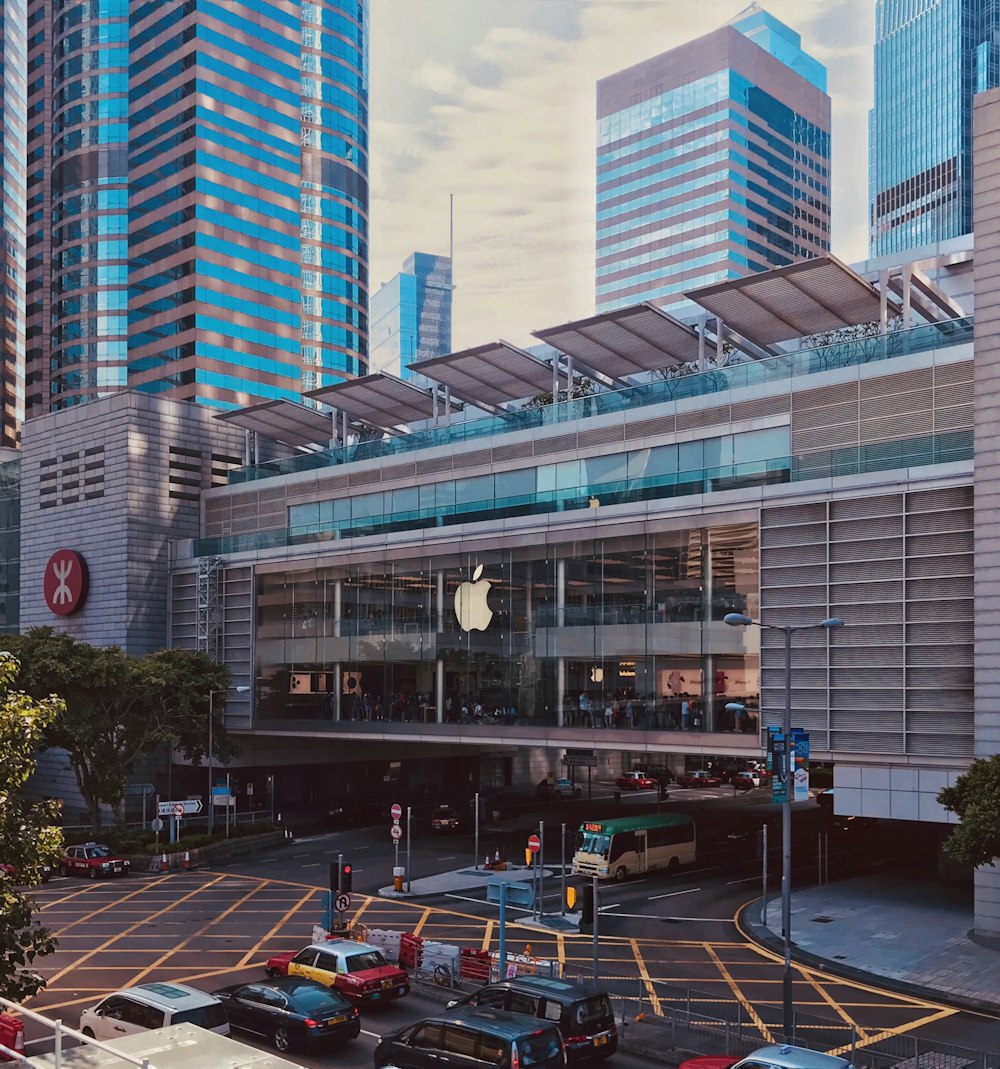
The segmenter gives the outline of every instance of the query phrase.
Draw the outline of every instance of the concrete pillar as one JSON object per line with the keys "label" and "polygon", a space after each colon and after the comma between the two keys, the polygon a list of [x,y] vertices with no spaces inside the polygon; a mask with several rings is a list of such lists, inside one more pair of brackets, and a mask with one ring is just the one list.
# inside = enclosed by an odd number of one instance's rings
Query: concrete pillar
{"label": "concrete pillar", "polygon": [[435,705],[435,719],[438,724],[444,723],[445,680],[444,663],[442,659],[438,658],[436,662],[436,682]]}
{"label": "concrete pillar", "polygon": [[560,559],[557,563],[556,592],[556,626],[560,628],[565,627],[565,602],[566,586],[565,561]]}
{"label": "concrete pillar", "polygon": [[340,662],[336,662],[333,667],[334,684],[333,693],[333,705],[332,710],[333,720],[337,722],[341,721],[342,683],[342,666]]}
{"label": "concrete pillar", "polygon": [[716,701],[714,655],[710,647],[705,646],[712,627],[712,599],[713,577],[710,530],[703,528],[701,534],[702,580],[702,691],[701,730],[708,731],[715,730]]}
{"label": "concrete pillar", "polygon": [[334,584],[334,614],[333,631],[334,637],[341,637],[342,633],[342,580],[336,580]]}
{"label": "concrete pillar", "polygon": [[564,710],[566,690],[566,662],[564,657],[558,657],[556,667],[556,685],[555,692],[556,714],[556,724],[560,727],[564,726]]}

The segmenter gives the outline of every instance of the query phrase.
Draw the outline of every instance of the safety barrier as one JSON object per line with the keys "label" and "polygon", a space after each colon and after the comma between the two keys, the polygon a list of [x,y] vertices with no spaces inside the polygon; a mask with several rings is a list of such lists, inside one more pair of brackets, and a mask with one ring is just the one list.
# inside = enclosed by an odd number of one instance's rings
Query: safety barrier
{"label": "safety barrier", "polygon": [[489,982],[491,974],[492,956],[488,950],[469,948],[462,948],[460,962],[460,977],[481,984],[485,984]]}
{"label": "safety barrier", "polygon": [[365,932],[359,936],[360,940],[378,948],[382,953],[386,960],[394,964],[400,963],[400,950],[402,935],[399,931],[370,928],[356,924],[355,929],[356,933],[362,926]]}
{"label": "safety barrier", "polygon": [[[0,1044],[6,1049],[11,1051],[16,1055],[23,1056],[25,1051],[24,1034],[24,1025],[23,1021],[0,1012]],[[0,1061],[7,1062],[12,1062],[20,1059],[0,1051]]]}
{"label": "safety barrier", "polygon": [[421,937],[406,933],[401,933],[398,957],[399,966],[410,969],[416,969],[421,967],[422,963],[424,941]]}

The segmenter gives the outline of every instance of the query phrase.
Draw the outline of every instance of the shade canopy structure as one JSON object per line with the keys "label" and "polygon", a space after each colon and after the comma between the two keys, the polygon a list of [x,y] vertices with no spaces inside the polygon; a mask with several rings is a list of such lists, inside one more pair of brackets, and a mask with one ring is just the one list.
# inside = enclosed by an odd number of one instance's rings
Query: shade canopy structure
{"label": "shade canopy structure", "polygon": [[411,365],[411,370],[418,372],[450,388],[455,395],[475,405],[489,408],[552,391],[553,369],[551,364],[507,342],[500,341],[417,362]]}
{"label": "shade canopy structure", "polygon": [[[878,289],[833,256],[824,256],[765,272],[708,286],[686,293],[686,297],[708,310],[728,327],[756,344],[764,346],[852,326],[880,322],[882,297]],[[889,303],[892,315],[899,310],[894,303]]]}
{"label": "shade canopy structure", "polygon": [[221,412],[215,418],[290,446],[299,448],[314,445],[326,446],[334,436],[331,419],[329,415],[296,402],[280,399],[261,403],[244,409]]}
{"label": "shade canopy structure", "polygon": [[576,364],[615,380],[623,380],[630,376],[697,360],[699,356],[699,338],[696,331],[649,302],[534,332],[535,336],[573,358]]}
{"label": "shade canopy structure", "polygon": [[[445,399],[439,395],[435,404],[434,389],[422,388],[391,375],[381,372],[360,377],[310,391],[306,396],[335,408],[350,419],[359,420],[376,428],[390,429],[427,419],[445,410]],[[460,406],[451,402],[450,411],[456,411]]]}

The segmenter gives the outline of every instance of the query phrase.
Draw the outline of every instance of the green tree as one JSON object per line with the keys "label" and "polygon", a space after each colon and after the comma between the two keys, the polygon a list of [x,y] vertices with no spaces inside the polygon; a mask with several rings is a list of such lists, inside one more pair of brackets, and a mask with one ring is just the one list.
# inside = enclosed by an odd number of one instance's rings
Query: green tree
{"label": "green tree", "polygon": [[960,818],[961,823],[953,829],[944,846],[945,852],[957,861],[977,867],[985,865],[995,866],[994,859],[1000,856],[1000,754],[988,758],[975,760],[966,773],[960,776],[952,787],[943,788],[936,797],[939,803]]}
{"label": "green tree", "polygon": [[0,656],[0,751],[4,755],[0,767],[0,860],[16,869],[16,876],[0,878],[0,996],[19,1002],[43,989],[45,980],[31,968],[36,958],[53,952],[57,944],[51,932],[33,920],[34,902],[17,887],[40,882],[44,865],[57,866],[63,852],[61,830],[57,827],[58,805],[53,799],[33,804],[23,799],[22,790],[35,769],[35,755],[44,745],[44,733],[62,711],[62,703],[54,697],[36,701],[11,689],[19,664],[9,654]]}
{"label": "green tree", "polygon": [[[99,832],[101,802],[121,813],[128,780],[137,760],[154,752],[162,743],[177,747],[187,759],[199,764],[207,751],[210,692],[226,692],[231,678],[227,666],[217,664],[200,651],[165,649],[141,659],[129,655],[118,647],[95,647],[75,640],[72,636],[45,627],[33,629],[22,636],[10,636],[9,646],[20,662],[18,684],[36,699],[54,692],[64,700],[67,711],[46,729],[45,745],[65,749],[89,813],[93,833]],[[214,702],[213,757],[224,764],[237,751],[222,722],[222,701]]]}

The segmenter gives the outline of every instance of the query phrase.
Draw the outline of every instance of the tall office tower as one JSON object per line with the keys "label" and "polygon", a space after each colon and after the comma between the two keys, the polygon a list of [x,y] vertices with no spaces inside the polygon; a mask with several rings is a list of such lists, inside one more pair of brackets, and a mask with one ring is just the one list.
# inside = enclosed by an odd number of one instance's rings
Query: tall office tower
{"label": "tall office tower", "polygon": [[648,299],[673,310],[684,308],[684,291],[821,254],[829,250],[830,110],[825,68],[800,48],[800,36],[754,3],[727,25],[696,40],[602,79],[597,86],[597,185],[596,304],[599,313]]}
{"label": "tall office tower", "polygon": [[878,0],[876,7],[875,76],[874,106],[870,114],[869,154],[870,246],[871,256],[895,254],[972,232],[972,107],[974,94],[1000,85],[1000,7],[992,0]]}
{"label": "tall office tower", "polygon": [[84,402],[129,387],[223,408],[300,394],[364,370],[367,357],[367,176],[368,0],[226,0],[27,0],[31,40],[29,59],[29,226],[27,406],[29,416]]}
{"label": "tall office tower", "polygon": [[452,304],[452,262],[450,257],[414,252],[405,260],[401,271],[374,293],[371,300],[371,332],[370,371],[386,371],[405,379],[418,378],[408,370],[413,362],[433,356],[444,355],[451,351]]}
{"label": "tall office tower", "polygon": [[2,334],[0,338],[0,446],[11,447],[17,445],[24,412],[25,287],[26,139],[27,100],[25,91],[27,67],[26,35],[27,21],[24,0],[0,0],[0,69],[2,76],[0,95],[0,112],[2,119],[3,188],[0,192],[0,227],[2,231],[2,270],[3,284],[0,300],[2,307]]}

